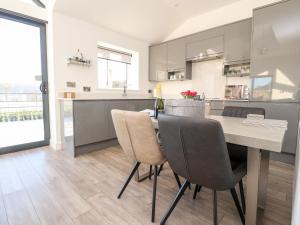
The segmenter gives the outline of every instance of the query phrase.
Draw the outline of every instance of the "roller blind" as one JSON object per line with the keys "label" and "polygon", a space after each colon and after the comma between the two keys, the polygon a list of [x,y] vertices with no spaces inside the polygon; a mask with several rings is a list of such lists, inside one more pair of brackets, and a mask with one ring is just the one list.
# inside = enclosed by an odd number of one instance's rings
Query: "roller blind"
{"label": "roller blind", "polygon": [[100,46],[98,46],[98,57],[104,59],[121,62],[128,64],[131,64],[132,54],[130,53],[125,52],[104,47]]}

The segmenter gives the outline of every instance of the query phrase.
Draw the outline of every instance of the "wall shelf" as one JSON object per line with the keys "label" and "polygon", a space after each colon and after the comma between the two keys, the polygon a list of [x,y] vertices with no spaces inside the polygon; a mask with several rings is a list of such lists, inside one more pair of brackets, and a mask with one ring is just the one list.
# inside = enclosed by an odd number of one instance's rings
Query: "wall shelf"
{"label": "wall shelf", "polygon": [[84,66],[88,67],[91,66],[91,61],[89,60],[84,60],[73,58],[68,58],[68,65],[77,65]]}
{"label": "wall shelf", "polygon": [[84,66],[88,67],[91,66],[91,60],[85,59],[83,56],[82,52],[78,49],[76,55],[68,58],[68,63],[66,64],[71,65],[77,65]]}

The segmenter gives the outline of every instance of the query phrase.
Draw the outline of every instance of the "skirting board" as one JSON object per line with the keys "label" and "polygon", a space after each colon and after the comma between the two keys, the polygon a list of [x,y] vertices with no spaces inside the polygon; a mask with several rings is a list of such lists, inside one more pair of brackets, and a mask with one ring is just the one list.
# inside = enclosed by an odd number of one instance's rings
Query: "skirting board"
{"label": "skirting board", "polygon": [[75,149],[75,153],[74,155],[75,157],[79,155],[96,151],[100,150],[117,145],[119,144],[117,140],[118,139],[112,139],[110,140],[104,141],[81,146],[76,146]]}

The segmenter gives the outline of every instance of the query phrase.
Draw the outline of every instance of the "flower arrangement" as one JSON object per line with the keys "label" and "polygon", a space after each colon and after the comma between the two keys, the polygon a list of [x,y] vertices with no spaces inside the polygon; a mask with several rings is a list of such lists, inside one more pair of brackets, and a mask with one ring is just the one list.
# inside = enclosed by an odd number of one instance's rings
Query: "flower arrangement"
{"label": "flower arrangement", "polygon": [[186,99],[192,99],[196,97],[197,96],[197,92],[196,91],[192,91],[188,90],[187,91],[181,92],[181,95]]}

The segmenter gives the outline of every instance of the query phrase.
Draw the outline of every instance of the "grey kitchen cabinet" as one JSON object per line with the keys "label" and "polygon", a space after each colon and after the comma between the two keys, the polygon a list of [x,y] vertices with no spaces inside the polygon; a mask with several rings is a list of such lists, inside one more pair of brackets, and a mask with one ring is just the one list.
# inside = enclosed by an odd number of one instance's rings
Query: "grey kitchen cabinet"
{"label": "grey kitchen cabinet", "polygon": [[155,99],[100,99],[98,100],[73,100],[69,101],[61,100],[61,125],[63,150],[75,157],[81,154],[113,146],[118,144],[110,110],[115,109],[137,111],[145,109],[152,109],[154,105]]}
{"label": "grey kitchen cabinet", "polygon": [[168,71],[173,71],[184,70],[186,65],[185,57],[186,49],[186,42],[185,38],[180,38],[182,39],[178,39],[171,41],[167,42],[167,67]]}
{"label": "grey kitchen cabinet", "polygon": [[203,40],[210,39],[216,37],[225,35],[224,34],[224,26],[219,26],[221,27],[218,27],[207,30],[190,35],[186,37],[186,43],[188,44],[197,42]]}
{"label": "grey kitchen cabinet", "polygon": [[204,57],[206,56],[219,54],[224,52],[224,37],[223,35],[221,36],[212,37],[207,39],[202,39],[195,42],[187,43],[186,48],[186,59],[189,60],[200,57]]}
{"label": "grey kitchen cabinet", "polygon": [[132,100],[128,102],[128,110],[133,111],[141,111],[147,109],[154,109],[154,105],[155,101],[154,99],[152,100]]}
{"label": "grey kitchen cabinet", "polygon": [[108,137],[108,121],[106,115],[107,115],[106,110],[106,101],[88,100],[86,101],[74,101],[73,107],[74,121],[74,142],[75,146],[79,146],[87,144],[106,140]]}
{"label": "grey kitchen cabinet", "polygon": [[299,73],[300,69],[300,15],[299,11],[300,7],[300,1],[296,0],[292,0],[288,1],[284,1],[254,10],[253,15],[253,33],[252,40],[251,63],[251,76],[253,85],[252,96],[253,101],[254,100],[294,101],[299,102],[300,100],[300,77]]}
{"label": "grey kitchen cabinet", "polygon": [[128,101],[124,100],[112,100],[110,101],[106,101],[106,115],[108,126],[107,124],[108,130],[107,128],[108,135],[107,133],[107,138],[110,139],[116,138],[116,135],[113,122],[112,119],[111,110],[114,109],[124,110],[128,110]]}
{"label": "grey kitchen cabinet", "polygon": [[252,19],[249,19],[241,21],[231,24],[227,25],[223,28],[225,29],[224,34],[224,61],[227,62],[232,62],[250,60],[251,43],[252,31]]}
{"label": "grey kitchen cabinet", "polygon": [[149,80],[152,81],[162,81],[167,80],[167,64],[168,66],[167,59],[167,43],[157,45],[149,47]]}
{"label": "grey kitchen cabinet", "polygon": [[106,115],[108,126],[108,139],[111,139],[116,138],[116,135],[112,119],[111,112],[112,109],[116,109],[134,111],[139,111],[147,109],[153,109],[155,100],[153,99],[142,99],[138,100],[115,100],[107,101],[106,104],[106,109],[107,115]]}

